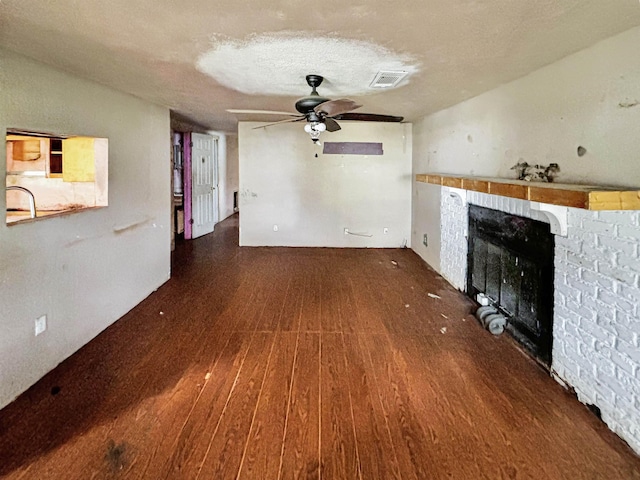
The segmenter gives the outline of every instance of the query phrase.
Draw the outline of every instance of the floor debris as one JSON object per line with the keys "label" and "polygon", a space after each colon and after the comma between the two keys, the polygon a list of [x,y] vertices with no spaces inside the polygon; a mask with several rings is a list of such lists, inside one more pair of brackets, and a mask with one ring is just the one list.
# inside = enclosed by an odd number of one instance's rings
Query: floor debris
{"label": "floor debris", "polygon": [[440,330],[441,333],[444,334],[446,333],[447,329],[447,327],[442,327]]}
{"label": "floor debris", "polygon": [[396,261],[392,260],[391,262],[394,266],[398,266],[398,263]]}
{"label": "floor debris", "polygon": [[161,311],[159,313],[161,316],[165,314],[163,313],[165,312]]}
{"label": "floor debris", "polygon": [[211,376],[211,374],[209,371],[207,374],[206,372],[205,379],[205,380],[209,380]]}
{"label": "floor debris", "polygon": [[405,308],[409,308],[410,305],[409,304],[405,304]]}
{"label": "floor debris", "polygon": [[441,299],[441,297],[435,294],[429,293],[427,293],[429,297],[436,299]]}
{"label": "floor debris", "polygon": [[440,315],[444,318],[447,319],[449,318],[444,314],[441,313]]}

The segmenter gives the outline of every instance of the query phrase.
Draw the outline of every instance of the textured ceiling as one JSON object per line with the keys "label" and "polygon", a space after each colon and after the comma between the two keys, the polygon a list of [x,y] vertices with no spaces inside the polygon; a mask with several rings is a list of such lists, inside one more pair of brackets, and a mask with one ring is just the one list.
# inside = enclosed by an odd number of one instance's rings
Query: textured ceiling
{"label": "textured ceiling", "polygon": [[[640,3],[629,0],[477,0],[372,0],[307,2],[286,0],[253,1],[171,0],[0,0],[0,45],[59,68],[171,108],[181,116],[214,130],[235,131],[237,117],[224,111],[229,108],[292,111],[295,99],[309,93],[303,76],[308,72],[326,76],[326,82],[319,88],[320,94],[348,96],[363,104],[363,112],[400,115],[411,121],[503,84],[624,30],[640,25]],[[413,72],[397,89],[383,91],[367,89],[375,71],[385,68],[403,68]]]}

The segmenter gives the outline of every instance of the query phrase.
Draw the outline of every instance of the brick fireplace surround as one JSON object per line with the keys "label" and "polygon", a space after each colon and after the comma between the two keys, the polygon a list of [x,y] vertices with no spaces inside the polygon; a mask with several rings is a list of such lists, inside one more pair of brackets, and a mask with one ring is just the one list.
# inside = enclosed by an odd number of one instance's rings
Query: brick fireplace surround
{"label": "brick fireplace surround", "polygon": [[[554,317],[551,374],[560,383],[575,390],[580,402],[598,407],[604,422],[640,455],[640,255],[640,211],[594,211],[562,207],[566,222],[566,235],[555,235]],[[475,192],[441,187],[441,273],[454,286],[464,291],[466,284],[467,256],[468,203],[551,223],[546,215],[532,208],[529,201]]]}

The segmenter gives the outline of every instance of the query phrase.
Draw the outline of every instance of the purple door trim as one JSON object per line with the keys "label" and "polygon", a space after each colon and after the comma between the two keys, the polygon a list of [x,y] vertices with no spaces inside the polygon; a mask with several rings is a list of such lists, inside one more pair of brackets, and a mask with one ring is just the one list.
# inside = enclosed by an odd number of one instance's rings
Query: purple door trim
{"label": "purple door trim", "polygon": [[192,160],[192,154],[191,143],[192,139],[191,132],[185,132],[183,137],[184,161],[184,168],[183,172],[184,180],[184,233],[185,239],[192,239],[192,174],[191,170]]}

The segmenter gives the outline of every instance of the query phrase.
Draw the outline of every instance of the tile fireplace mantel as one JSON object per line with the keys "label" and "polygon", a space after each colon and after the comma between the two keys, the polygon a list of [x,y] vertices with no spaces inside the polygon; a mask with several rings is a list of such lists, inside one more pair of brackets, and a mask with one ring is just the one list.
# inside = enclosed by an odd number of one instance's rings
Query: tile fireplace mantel
{"label": "tile fireplace mantel", "polygon": [[555,205],[592,210],[640,210],[640,190],[624,190],[614,187],[593,186],[589,185],[531,182],[501,178],[477,177],[441,174],[416,174],[416,181],[426,183],[467,190]]}

